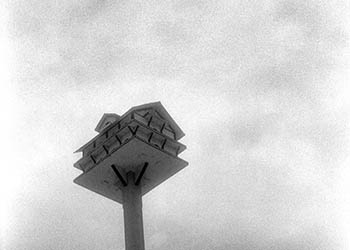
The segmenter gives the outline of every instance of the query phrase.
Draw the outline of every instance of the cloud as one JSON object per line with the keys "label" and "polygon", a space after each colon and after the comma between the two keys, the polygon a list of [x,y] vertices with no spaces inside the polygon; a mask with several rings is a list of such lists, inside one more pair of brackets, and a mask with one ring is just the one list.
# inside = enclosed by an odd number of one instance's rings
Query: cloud
{"label": "cloud", "polygon": [[[23,116],[16,133],[20,139],[19,151],[26,164],[20,170],[30,180],[22,185],[29,191],[16,194],[20,205],[14,212],[17,222],[13,224],[11,249],[29,247],[39,249],[87,249],[123,247],[121,207],[85,190],[74,187],[71,181],[78,173],[72,168],[74,150],[94,135],[92,130],[102,112],[124,113],[130,106],[160,99],[187,134],[183,142],[189,147],[183,156],[191,165],[145,197],[144,208],[146,243],[150,249],[326,249],[344,250],[343,243],[344,232],[335,232],[343,222],[331,218],[341,212],[334,190],[348,154],[349,141],[347,87],[348,43],[347,14],[348,6],[340,1],[161,1],[61,1],[59,7],[55,1],[31,1],[12,2],[10,32],[15,49],[16,72],[14,76]],[[19,216],[22,212],[26,215],[24,220]]]}

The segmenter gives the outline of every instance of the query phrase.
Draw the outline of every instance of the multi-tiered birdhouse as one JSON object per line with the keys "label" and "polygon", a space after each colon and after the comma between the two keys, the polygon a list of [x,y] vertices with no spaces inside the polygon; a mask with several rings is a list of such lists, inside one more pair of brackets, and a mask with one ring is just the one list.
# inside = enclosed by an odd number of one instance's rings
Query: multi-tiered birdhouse
{"label": "multi-tiered birdhouse", "polygon": [[109,113],[103,115],[95,130],[99,133],[96,137],[75,152],[82,152],[82,158],[73,165],[84,172],[73,181],[86,188],[118,202],[122,203],[123,201],[121,188],[126,185],[126,174],[131,171],[136,175],[136,184],[141,185],[143,195],[189,164],[185,161],[177,157],[186,147],[177,141],[185,135],[180,128],[171,117],[160,102],[156,102],[134,107],[121,116]]}

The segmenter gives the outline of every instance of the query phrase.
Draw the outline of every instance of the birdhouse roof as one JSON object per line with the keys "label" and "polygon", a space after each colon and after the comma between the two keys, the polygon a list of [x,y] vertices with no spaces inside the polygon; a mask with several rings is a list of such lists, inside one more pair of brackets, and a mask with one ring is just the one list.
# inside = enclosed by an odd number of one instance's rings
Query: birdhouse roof
{"label": "birdhouse roof", "polygon": [[[160,102],[152,102],[154,103],[150,103],[132,107],[124,114],[120,117],[119,115],[112,113],[105,113],[100,120],[95,129],[95,131],[99,132],[100,133],[102,132],[107,128],[103,125],[105,125],[105,121],[111,118],[115,118],[117,119],[113,122],[121,120],[132,112],[134,111],[152,109],[156,111],[163,119],[165,119],[175,132],[175,139],[178,140],[182,138],[185,134],[172,118]],[[74,152],[75,153],[83,151],[85,147],[92,143],[100,135],[97,135],[87,143]]]}
{"label": "birdhouse roof", "polygon": [[95,131],[100,133],[105,127],[106,129],[106,122],[110,122],[111,124],[116,121],[120,120],[120,116],[114,113],[105,113],[100,120],[95,129]]}
{"label": "birdhouse roof", "polygon": [[161,116],[166,120],[173,129],[175,133],[176,140],[178,140],[182,138],[185,134],[169,114],[161,103],[162,102],[152,102],[154,103],[142,104],[144,105],[135,106],[129,109],[121,118],[122,119],[129,114],[134,111],[140,110],[153,109]]}

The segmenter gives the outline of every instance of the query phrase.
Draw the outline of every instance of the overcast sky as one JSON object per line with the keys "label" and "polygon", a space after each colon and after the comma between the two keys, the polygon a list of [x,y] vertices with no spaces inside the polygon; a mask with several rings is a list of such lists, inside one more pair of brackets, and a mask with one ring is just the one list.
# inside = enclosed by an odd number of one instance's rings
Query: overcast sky
{"label": "overcast sky", "polygon": [[124,114],[130,107],[159,100],[187,135],[181,141],[189,148],[180,156],[189,162],[189,166],[142,198],[143,206],[146,250],[195,250],[350,250],[350,47],[349,43],[350,21],[350,2],[345,0],[309,1],[247,1],[175,0],[171,1],[65,0],[16,0],[1,2],[1,67],[2,153],[1,176],[1,249],[10,250],[20,249],[55,250],[124,249],[123,214],[121,205],[73,184],[73,179],[81,173],[72,166],[81,156],[72,153],[95,135],[94,129],[103,113]]}

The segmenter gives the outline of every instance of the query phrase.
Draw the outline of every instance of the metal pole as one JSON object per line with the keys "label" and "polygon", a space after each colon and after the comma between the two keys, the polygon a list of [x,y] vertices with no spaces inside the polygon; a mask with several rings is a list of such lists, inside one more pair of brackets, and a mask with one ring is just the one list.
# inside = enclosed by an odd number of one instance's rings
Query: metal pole
{"label": "metal pole", "polygon": [[134,172],[127,172],[127,185],[122,188],[123,196],[124,223],[125,239],[125,250],[144,250],[144,238],[143,225],[142,208],[142,204],[141,185],[135,185],[136,179]]}

